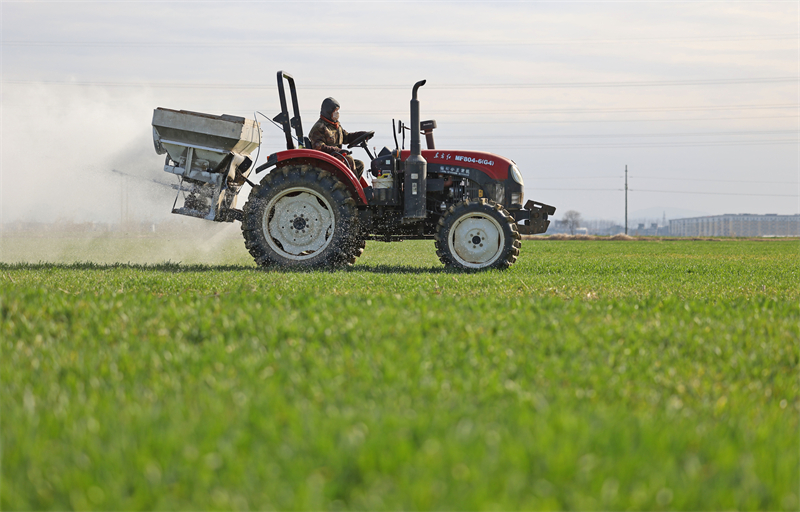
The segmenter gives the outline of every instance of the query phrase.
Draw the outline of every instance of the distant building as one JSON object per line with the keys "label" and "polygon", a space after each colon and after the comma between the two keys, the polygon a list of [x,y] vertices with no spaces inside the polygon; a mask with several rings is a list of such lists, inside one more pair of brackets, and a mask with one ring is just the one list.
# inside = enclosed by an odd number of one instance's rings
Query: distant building
{"label": "distant building", "polygon": [[[603,236],[615,235],[624,232],[624,226],[620,226],[615,221],[601,220],[586,220],[581,222],[580,227],[574,229],[574,234],[605,235]],[[560,234],[570,234],[570,230],[566,222],[562,220],[555,220],[549,227],[545,235]]]}
{"label": "distant building", "polygon": [[800,236],[800,214],[792,215],[786,215],[768,214],[764,215],[746,214],[727,214],[723,215],[699,217],[669,220],[669,236],[711,236],[752,237],[775,236]]}
{"label": "distant building", "polygon": [[647,228],[646,223],[638,223],[636,228],[631,227],[629,230],[629,234],[635,236],[669,236],[669,226],[661,225],[652,221]]}

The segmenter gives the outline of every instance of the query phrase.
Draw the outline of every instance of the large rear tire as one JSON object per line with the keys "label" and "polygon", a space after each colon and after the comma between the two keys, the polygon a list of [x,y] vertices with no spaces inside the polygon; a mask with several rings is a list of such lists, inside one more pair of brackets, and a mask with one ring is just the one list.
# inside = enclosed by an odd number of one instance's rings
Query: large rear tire
{"label": "large rear tire", "polygon": [[352,265],[361,254],[365,245],[359,233],[356,204],[347,189],[335,175],[309,165],[291,165],[272,172],[263,178],[259,186],[253,188],[243,209],[244,215],[242,230],[246,247],[259,265],[293,268],[333,268]]}
{"label": "large rear tire", "polygon": [[446,266],[465,270],[506,269],[515,263],[520,251],[520,236],[514,218],[500,205],[484,198],[463,201],[450,207],[439,221],[437,232],[435,236],[437,253],[440,259]]}

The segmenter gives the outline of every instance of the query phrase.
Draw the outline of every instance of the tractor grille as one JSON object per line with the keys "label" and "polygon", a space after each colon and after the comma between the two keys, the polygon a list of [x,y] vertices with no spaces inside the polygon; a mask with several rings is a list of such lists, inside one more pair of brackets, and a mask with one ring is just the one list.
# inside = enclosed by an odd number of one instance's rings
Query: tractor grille
{"label": "tractor grille", "polygon": [[[482,197],[479,192],[481,188],[477,183],[470,180],[466,180],[465,194],[465,198],[472,198],[470,199]],[[484,192],[483,197],[486,197],[486,194]]]}

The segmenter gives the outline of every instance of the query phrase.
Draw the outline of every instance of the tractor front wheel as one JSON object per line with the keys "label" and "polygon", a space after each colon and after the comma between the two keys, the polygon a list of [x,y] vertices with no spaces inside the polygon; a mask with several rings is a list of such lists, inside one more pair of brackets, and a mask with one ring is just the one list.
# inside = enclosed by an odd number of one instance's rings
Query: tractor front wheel
{"label": "tractor front wheel", "polygon": [[269,174],[251,192],[244,210],[242,229],[246,247],[257,263],[263,266],[272,266],[310,268],[333,268],[353,264],[363,251],[364,243],[359,234],[355,201],[340,180],[329,172],[307,165],[295,165],[276,170]]}
{"label": "tractor front wheel", "polygon": [[435,236],[437,253],[440,259],[446,266],[469,270],[482,270],[492,268],[505,269],[515,263],[520,249],[520,236],[514,219],[502,206],[490,200],[482,198],[464,201],[452,206],[439,221],[437,232]]}

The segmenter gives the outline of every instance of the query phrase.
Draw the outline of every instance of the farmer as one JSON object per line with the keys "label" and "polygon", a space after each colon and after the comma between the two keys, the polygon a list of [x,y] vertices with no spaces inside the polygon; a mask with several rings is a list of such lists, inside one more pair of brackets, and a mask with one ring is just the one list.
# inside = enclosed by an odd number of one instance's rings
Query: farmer
{"label": "farmer", "polygon": [[342,148],[342,144],[347,144],[367,133],[362,131],[349,133],[342,128],[338,121],[340,104],[330,96],[323,101],[321,107],[320,118],[313,126],[308,136],[312,144],[313,149],[323,151],[332,155],[339,154],[347,161],[349,167],[355,174],[357,178],[361,178],[364,168],[364,163],[351,157],[352,152]]}

